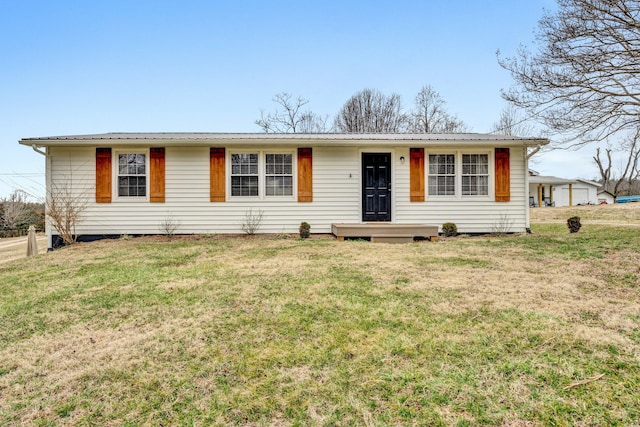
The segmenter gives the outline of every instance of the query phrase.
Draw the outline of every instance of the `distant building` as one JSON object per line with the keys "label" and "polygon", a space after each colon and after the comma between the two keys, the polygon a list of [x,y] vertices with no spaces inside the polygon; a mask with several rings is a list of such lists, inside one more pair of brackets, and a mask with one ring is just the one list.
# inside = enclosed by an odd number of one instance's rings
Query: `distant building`
{"label": "distant building", "polygon": [[615,196],[611,193],[608,191],[604,190],[600,190],[597,194],[599,204],[610,204],[615,203]]}
{"label": "distant building", "polygon": [[[542,176],[537,172],[533,170],[529,170],[529,203],[531,207],[568,206],[595,204],[600,204],[598,193],[601,184],[592,181],[581,179],[569,179],[550,176]],[[611,202],[607,201],[607,203],[613,203],[613,199]]]}

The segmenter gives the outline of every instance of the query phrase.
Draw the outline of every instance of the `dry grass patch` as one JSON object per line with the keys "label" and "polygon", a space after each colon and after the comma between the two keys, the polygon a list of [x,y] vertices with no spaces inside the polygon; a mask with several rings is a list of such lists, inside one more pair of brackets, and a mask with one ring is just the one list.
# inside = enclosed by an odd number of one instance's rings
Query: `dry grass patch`
{"label": "dry grass patch", "polygon": [[80,244],[45,255],[35,264],[15,260],[0,266],[0,417],[10,424],[370,425],[524,425],[575,424],[591,425],[639,423],[640,327],[639,228],[588,227],[571,236],[562,224],[534,226],[534,235],[497,238],[460,238],[403,245],[338,242],[331,239],[213,238],[161,240],[135,239]]}
{"label": "dry grass patch", "polygon": [[[0,264],[18,259],[25,258],[27,254],[27,236],[14,238],[0,238]],[[47,250],[47,240],[45,236],[39,235],[37,237],[38,254],[44,254]]]}
{"label": "dry grass patch", "polygon": [[536,223],[561,222],[566,223],[567,219],[573,216],[579,216],[583,225],[586,223],[618,225],[640,225],[640,203],[625,203],[621,204],[589,205],[583,206],[540,208],[530,208],[531,222]]}

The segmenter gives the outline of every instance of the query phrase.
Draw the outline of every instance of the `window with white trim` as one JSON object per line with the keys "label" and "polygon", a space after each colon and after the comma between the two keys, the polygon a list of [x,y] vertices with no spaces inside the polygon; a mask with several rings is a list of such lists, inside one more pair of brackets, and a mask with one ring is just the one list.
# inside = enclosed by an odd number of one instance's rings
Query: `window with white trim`
{"label": "window with white trim", "polygon": [[429,196],[465,197],[482,196],[488,196],[493,187],[489,178],[492,169],[491,155],[487,152],[468,152],[456,151],[452,153],[429,153],[428,158],[428,167],[427,171]]}
{"label": "window with white trim", "polygon": [[428,190],[430,195],[447,196],[451,196],[455,195],[455,181],[456,175],[455,158],[455,154],[429,154],[428,179]]}
{"label": "window with white trim", "polygon": [[462,154],[462,184],[461,184],[463,196],[474,195],[488,195],[489,185],[489,158],[488,154]]}
{"label": "window with white trim", "polygon": [[293,158],[292,154],[266,154],[265,159],[265,192],[266,196],[289,196],[293,195]]}
{"label": "window with white trim", "polygon": [[230,176],[232,197],[262,197],[293,196],[294,186],[294,156],[291,152],[287,153],[259,152],[251,152],[247,153],[231,153],[231,172]]}
{"label": "window with white trim", "polygon": [[236,153],[231,155],[231,196],[258,196],[259,187],[258,184],[259,171],[258,164],[258,153]]}
{"label": "window with white trim", "polygon": [[123,153],[118,155],[118,172],[117,176],[118,194],[119,197],[146,197],[147,189],[147,178],[146,153]]}

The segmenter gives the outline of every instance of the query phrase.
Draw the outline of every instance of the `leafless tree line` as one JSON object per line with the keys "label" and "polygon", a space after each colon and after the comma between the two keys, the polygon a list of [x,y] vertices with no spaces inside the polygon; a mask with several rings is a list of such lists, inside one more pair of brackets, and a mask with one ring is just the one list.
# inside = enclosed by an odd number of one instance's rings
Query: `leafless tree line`
{"label": "leafless tree line", "polygon": [[298,96],[295,100],[292,95],[286,92],[282,92],[274,96],[272,100],[279,106],[274,112],[266,113],[262,109],[260,113],[261,117],[254,122],[266,133],[322,133],[327,131],[326,123],[329,116],[321,116],[309,110],[302,110],[302,108],[308,104],[309,100]]}
{"label": "leafless tree line", "polygon": [[22,190],[15,190],[6,198],[0,200],[0,229],[3,235],[9,235],[20,230],[26,231],[29,225],[34,225],[38,228],[42,229],[44,225],[43,223],[44,219],[44,208],[42,204],[38,203],[30,202],[27,193]]}
{"label": "leafless tree line", "polygon": [[375,89],[365,89],[351,96],[334,117],[332,127],[328,126],[328,115],[322,116],[304,108],[310,101],[301,97],[294,98],[291,94],[284,92],[275,95],[273,100],[278,106],[274,112],[270,113],[261,112],[261,117],[254,122],[265,132],[296,133],[319,133],[330,132],[353,133],[398,133],[402,132],[419,133],[451,133],[468,131],[468,127],[464,122],[448,112],[445,107],[446,102],[431,86],[425,85],[416,96],[414,108],[407,112],[403,107],[400,95],[394,93],[387,95]]}
{"label": "leafless tree line", "polygon": [[401,132],[404,125],[406,125],[407,117],[402,110],[401,99],[399,95],[395,93],[387,96],[376,90],[370,89],[364,89],[351,97],[343,106],[339,111],[335,118],[333,127],[337,132],[354,133],[392,133]]}
{"label": "leafless tree line", "polygon": [[424,85],[415,98],[413,111],[411,111],[409,119],[410,131],[416,133],[452,133],[469,131],[468,127],[464,122],[448,112],[446,108],[446,102],[438,92],[431,85]]}

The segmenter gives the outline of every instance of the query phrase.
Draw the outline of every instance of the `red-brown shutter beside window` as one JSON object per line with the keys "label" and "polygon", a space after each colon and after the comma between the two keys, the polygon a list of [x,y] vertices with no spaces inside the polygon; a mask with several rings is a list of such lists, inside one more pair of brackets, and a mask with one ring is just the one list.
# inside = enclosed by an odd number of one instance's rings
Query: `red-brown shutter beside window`
{"label": "red-brown shutter beside window", "polygon": [[225,148],[217,147],[210,147],[210,202],[225,202],[226,198],[225,183]]}
{"label": "red-brown shutter beside window", "polygon": [[112,169],[111,165],[112,161],[111,148],[96,148],[96,203],[111,203],[112,186],[111,182],[112,176]]}
{"label": "red-brown shutter beside window", "polygon": [[312,148],[298,148],[298,202],[313,202],[312,174]]}
{"label": "red-brown shutter beside window", "polygon": [[425,200],[424,163],[424,148],[410,148],[410,202],[422,202]]}
{"label": "red-brown shutter beside window", "polygon": [[509,148],[495,148],[495,202],[506,202],[510,201],[510,153]]}
{"label": "red-brown shutter beside window", "polygon": [[152,147],[150,150],[150,202],[165,202],[165,148],[161,147]]}

